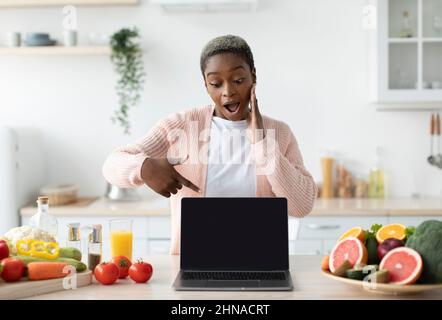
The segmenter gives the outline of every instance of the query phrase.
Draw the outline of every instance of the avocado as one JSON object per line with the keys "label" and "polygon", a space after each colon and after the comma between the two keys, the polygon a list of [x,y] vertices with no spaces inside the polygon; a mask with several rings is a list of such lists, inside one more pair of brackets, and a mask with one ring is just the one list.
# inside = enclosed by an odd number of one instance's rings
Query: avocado
{"label": "avocado", "polygon": [[388,283],[390,279],[389,272],[387,271],[389,270],[383,269],[370,274],[365,277],[364,280],[365,281],[372,283]]}
{"label": "avocado", "polygon": [[376,238],[372,237],[368,237],[366,242],[366,246],[368,255],[368,259],[367,263],[370,265],[375,264],[379,264],[379,262],[380,262],[377,254],[378,244]]}
{"label": "avocado", "polygon": [[347,276],[346,275],[346,271],[352,268],[352,264],[347,260],[345,260],[335,271],[333,274],[336,276],[343,277]]}

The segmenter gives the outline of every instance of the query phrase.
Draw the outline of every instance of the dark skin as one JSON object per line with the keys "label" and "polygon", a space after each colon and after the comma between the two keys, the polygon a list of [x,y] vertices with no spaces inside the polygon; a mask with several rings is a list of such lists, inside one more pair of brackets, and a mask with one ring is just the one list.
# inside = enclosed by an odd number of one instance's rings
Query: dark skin
{"label": "dark skin", "polygon": [[[258,108],[258,105],[255,93],[256,77],[256,69],[252,70],[245,60],[241,56],[231,53],[224,53],[210,57],[207,61],[204,72],[204,78],[205,86],[209,95],[215,103],[215,109],[214,116],[220,117],[232,121],[238,121],[247,119],[249,128],[253,134],[259,129],[263,130],[263,120]],[[142,165],[141,176],[146,185],[156,192],[166,197],[176,194],[183,186],[187,187],[199,193],[201,192],[198,186],[195,185],[177,172],[173,165],[171,165],[167,159],[159,159],[147,158]],[[248,135],[251,143],[255,143],[261,140],[265,136],[266,135],[252,134]]]}
{"label": "dark skin", "polygon": [[[261,137],[256,130],[264,130],[262,117],[259,111],[258,104],[255,92],[256,84],[256,68],[251,69],[245,60],[239,55],[231,53],[224,53],[210,57],[206,64],[204,72],[204,78],[206,89],[209,95],[215,103],[215,111],[214,115],[231,121],[238,121],[247,119],[250,132],[255,134],[248,135],[252,144],[256,143],[265,136],[265,131]],[[236,102],[240,104],[236,112],[232,112],[226,106],[227,102]],[[248,107],[250,102],[250,108]]]}

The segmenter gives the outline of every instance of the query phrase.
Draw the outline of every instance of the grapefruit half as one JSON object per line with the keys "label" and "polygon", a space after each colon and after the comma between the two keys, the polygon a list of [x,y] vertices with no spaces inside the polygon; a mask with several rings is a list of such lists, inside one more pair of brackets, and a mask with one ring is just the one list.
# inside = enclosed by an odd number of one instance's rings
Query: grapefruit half
{"label": "grapefruit half", "polygon": [[331,252],[329,258],[329,268],[332,273],[347,259],[353,267],[357,263],[361,263],[366,264],[368,257],[367,250],[365,246],[358,238],[354,237],[347,237],[337,243]]}
{"label": "grapefruit half", "polygon": [[422,259],[419,253],[411,248],[403,247],[399,247],[392,250],[385,255],[380,264],[380,269],[385,269],[389,271],[390,277],[390,284],[404,285],[411,284],[418,280],[422,272],[423,268],[423,264]]}

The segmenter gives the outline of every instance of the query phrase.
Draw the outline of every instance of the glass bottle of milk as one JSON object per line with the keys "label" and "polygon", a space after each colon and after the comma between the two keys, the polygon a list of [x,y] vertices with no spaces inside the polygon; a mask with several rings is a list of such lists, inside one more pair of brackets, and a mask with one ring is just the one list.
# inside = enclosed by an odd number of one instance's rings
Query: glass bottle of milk
{"label": "glass bottle of milk", "polygon": [[38,228],[43,230],[54,236],[54,238],[58,240],[58,224],[57,219],[49,214],[49,201],[48,197],[40,196],[37,201],[38,207],[37,213],[31,217],[29,222],[30,226]]}

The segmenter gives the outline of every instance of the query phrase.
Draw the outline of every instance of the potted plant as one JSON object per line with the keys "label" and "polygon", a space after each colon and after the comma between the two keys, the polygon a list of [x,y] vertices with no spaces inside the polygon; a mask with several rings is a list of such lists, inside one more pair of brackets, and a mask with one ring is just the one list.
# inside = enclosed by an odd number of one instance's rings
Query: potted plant
{"label": "potted plant", "polygon": [[143,88],[145,74],[142,56],[142,51],[139,42],[140,35],[138,29],[134,27],[133,29],[123,28],[113,34],[110,39],[111,53],[111,61],[118,76],[116,90],[119,100],[119,108],[114,112],[114,116],[110,119],[115,123],[118,123],[123,129],[125,134],[130,134],[129,110],[140,102],[140,94]]}
{"label": "potted plant", "polygon": [[[143,87],[145,73],[139,41],[140,36],[137,28],[130,29],[126,28],[122,28],[111,36],[110,40],[111,52],[111,61],[118,76],[116,87],[116,91],[119,99],[119,108],[114,112],[114,116],[111,119],[113,123],[118,123],[123,129],[125,134],[130,134],[129,110],[140,102],[140,94]],[[118,201],[136,201],[140,199],[136,189],[126,188],[121,188],[108,183],[106,193],[107,198]]]}

